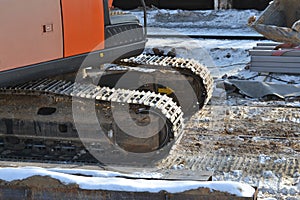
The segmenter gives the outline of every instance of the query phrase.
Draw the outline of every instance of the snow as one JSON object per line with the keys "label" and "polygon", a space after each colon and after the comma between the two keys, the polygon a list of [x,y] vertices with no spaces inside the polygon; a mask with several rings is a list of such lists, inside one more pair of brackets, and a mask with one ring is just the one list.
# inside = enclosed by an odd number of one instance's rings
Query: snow
{"label": "snow", "polygon": [[205,66],[210,69],[211,74],[216,78],[220,78],[226,74],[229,76],[235,75],[241,71],[244,73],[240,76],[248,77],[252,77],[258,74],[248,71],[243,71],[244,67],[250,62],[250,57],[248,51],[250,49],[254,46],[256,46],[257,41],[247,40],[239,41],[241,40],[228,40],[206,39],[194,39],[188,37],[184,38],[148,38],[147,48],[151,49],[155,47],[158,47],[164,51],[167,52],[174,48],[176,49],[176,56],[185,58],[190,59],[194,59]]}
{"label": "snow", "polygon": [[184,165],[183,164],[179,164],[179,165],[176,164],[172,166],[172,169],[177,170],[184,169]]}
{"label": "snow", "polygon": [[268,170],[269,171],[265,171],[264,170],[263,175],[265,178],[270,178],[274,177],[274,175],[272,171]]}
{"label": "snow", "polygon": [[[229,32],[236,35],[260,35],[254,31],[247,26],[247,21],[250,16],[258,16],[262,12],[255,10],[246,10],[242,11],[238,10],[204,10],[189,11],[183,10],[170,10],[158,9],[152,8],[147,11],[147,15],[148,27],[155,27],[171,29],[176,30],[183,34],[199,34],[206,35],[210,34],[217,35],[227,35]],[[138,9],[131,12],[138,17],[142,23],[143,21],[143,13]],[[171,34],[167,31],[159,32],[155,32],[149,31],[149,34]]]}
{"label": "snow", "polygon": [[[250,61],[250,57],[248,53],[249,49],[256,45],[257,41],[249,40],[229,40],[207,39],[191,39],[187,35],[245,35],[258,36],[259,34],[247,26],[247,21],[250,16],[257,16],[261,14],[261,12],[256,10],[246,10],[242,11],[238,10],[197,10],[193,11],[177,10],[168,10],[152,8],[147,11],[148,30],[148,34],[153,35],[176,35],[187,36],[185,37],[180,39],[176,38],[149,38],[147,45],[148,48],[153,48],[158,46],[168,52],[172,48],[176,48],[177,57],[192,58],[197,60],[211,69],[213,76],[220,77],[225,74],[232,75],[236,73]],[[138,16],[141,22],[143,22],[143,12],[137,8],[136,10],[132,11],[132,14]],[[264,42],[268,41],[260,41]]]}
{"label": "snow", "polygon": [[273,162],[277,164],[278,162],[279,164],[282,163],[286,162],[286,158],[284,157],[280,158],[279,158]]}
{"label": "snow", "polygon": [[262,154],[259,155],[259,160],[260,164],[264,164],[271,159],[269,156]]}
{"label": "snow", "polygon": [[[178,193],[199,188],[209,188],[212,192],[213,190],[227,192],[234,195],[245,197],[252,197],[256,189],[248,185],[236,182],[212,181],[203,182],[193,181],[179,181],[157,180],[145,180],[140,178],[143,177],[154,178],[150,175],[150,177],[146,174],[137,174],[136,176],[130,175],[107,171],[86,170],[64,169],[54,168],[50,169],[35,167],[24,167],[20,168],[0,168],[0,179],[10,182],[16,180],[22,180],[34,176],[49,176],[60,181],[65,184],[78,184],[81,189],[90,190],[106,190],[117,191],[140,192],[150,192],[155,193],[163,190],[172,193]],[[86,176],[80,176],[76,174],[81,174]],[[133,177],[137,179],[128,179]],[[91,176],[93,177],[86,177]]]}
{"label": "snow", "polygon": [[149,172],[136,172],[132,174],[126,174],[117,172],[109,171],[90,170],[80,169],[75,169],[57,168],[51,168],[46,170],[50,171],[68,174],[75,174],[86,175],[96,177],[123,177],[142,178],[161,178],[162,176],[162,174],[161,173]]}
{"label": "snow", "polygon": [[243,171],[241,170],[234,170],[232,171],[234,176],[239,177],[242,175]]}

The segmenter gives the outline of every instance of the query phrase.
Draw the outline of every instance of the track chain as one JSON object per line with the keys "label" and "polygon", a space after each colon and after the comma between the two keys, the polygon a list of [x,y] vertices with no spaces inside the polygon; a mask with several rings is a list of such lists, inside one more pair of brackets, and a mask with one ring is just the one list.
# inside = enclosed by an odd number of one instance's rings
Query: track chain
{"label": "track chain", "polygon": [[[48,95],[46,94],[79,98],[102,101],[120,103],[144,105],[160,111],[169,121],[174,139],[177,145],[182,136],[184,127],[184,114],[180,106],[179,106],[168,96],[148,91],[148,92],[143,91],[102,87],[92,84],[72,82],[71,81],[47,79],[40,80],[29,82],[13,87],[0,89],[0,93],[13,95],[16,94],[21,94]],[[149,65],[160,68],[167,67],[165,68],[182,69],[190,70],[191,74],[198,76],[203,80],[206,95],[205,104],[209,101],[212,95],[213,81],[207,68],[206,68],[197,62],[193,60],[163,56],[156,56],[143,54],[139,56],[122,60],[123,64],[127,62],[128,66],[141,65]]]}
{"label": "track chain", "polygon": [[137,104],[148,106],[155,109],[160,110],[165,116],[172,124],[172,130],[175,137],[183,131],[184,123],[183,117],[183,113],[178,105],[169,97],[165,95],[157,94],[153,92],[148,91],[148,92],[133,90],[123,89],[117,89],[97,86],[92,84],[84,84],[73,82],[61,80],[45,79],[41,80],[30,82],[14,87],[10,88],[4,88],[5,93],[10,92],[16,94],[32,92],[45,93],[88,99],[93,99],[101,101],[106,101],[118,103]]}
{"label": "track chain", "polygon": [[203,80],[204,88],[205,86],[207,96],[205,102],[206,105],[210,99],[211,99],[213,91],[213,79],[207,67],[204,66],[198,62],[192,59],[187,59],[168,56],[154,55],[145,54],[141,54],[140,56],[128,58],[121,61],[124,64],[128,63],[130,65],[134,64],[145,65],[158,66],[171,67],[175,69],[181,69],[190,70],[191,74],[193,74],[199,77]]}

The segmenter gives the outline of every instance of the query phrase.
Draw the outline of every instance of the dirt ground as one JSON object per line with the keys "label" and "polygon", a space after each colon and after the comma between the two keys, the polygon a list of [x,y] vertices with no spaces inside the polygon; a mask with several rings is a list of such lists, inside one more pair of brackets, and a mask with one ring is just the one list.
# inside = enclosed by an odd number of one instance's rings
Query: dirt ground
{"label": "dirt ground", "polygon": [[299,108],[295,107],[287,107],[268,105],[268,103],[258,104],[252,103],[252,105],[208,105],[205,109],[194,116],[187,124],[185,131],[185,135],[176,149],[174,149],[170,156],[162,162],[160,167],[164,168],[181,169],[190,169],[196,171],[207,170],[214,171],[214,180],[229,180],[243,182],[259,188],[259,199],[299,199],[300,195],[300,165],[299,161],[300,155],[300,119]]}
{"label": "dirt ground", "polygon": [[[278,106],[283,104],[263,103],[247,101],[243,105],[239,104],[232,105],[226,104],[211,104],[205,107],[202,112],[195,114],[191,119],[186,122],[185,134],[178,145],[172,150],[169,156],[158,165],[158,171],[165,171],[174,170],[180,173],[180,170],[187,171],[192,171],[196,174],[200,174],[204,171],[209,171],[213,172],[213,180],[219,181],[235,181],[249,184],[258,188],[259,194],[258,193],[259,200],[272,200],[276,199],[293,200],[298,200],[300,196],[300,126],[299,107]],[[42,167],[62,167],[59,163],[52,165],[44,163]],[[86,169],[88,166],[68,166],[63,167],[82,168]],[[6,161],[0,165],[10,166]],[[11,166],[21,166],[20,163]],[[28,162],[22,165],[29,166]],[[37,163],[32,163],[33,166],[37,166]],[[92,165],[93,169],[97,168]]]}

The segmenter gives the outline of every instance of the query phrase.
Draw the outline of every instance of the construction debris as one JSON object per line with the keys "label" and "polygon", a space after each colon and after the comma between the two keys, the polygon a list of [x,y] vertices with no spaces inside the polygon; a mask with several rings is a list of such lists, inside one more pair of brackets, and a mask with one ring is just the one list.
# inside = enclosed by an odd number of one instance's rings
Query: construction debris
{"label": "construction debris", "polygon": [[249,51],[251,56],[250,71],[263,72],[283,73],[296,74],[300,74],[300,50],[298,47],[290,48],[282,48],[278,49],[278,46],[283,45],[276,43],[258,43],[256,47]]}
{"label": "construction debris", "polygon": [[[282,84],[278,83],[266,82],[247,80],[230,80],[230,79],[223,82],[226,88],[230,88],[231,91],[233,91],[232,87],[233,89],[234,87],[234,91],[238,91],[239,93],[248,97],[254,98],[258,98],[266,100],[287,100],[291,98],[296,98],[300,96],[300,86],[289,84]],[[231,94],[230,90],[228,93]]]}

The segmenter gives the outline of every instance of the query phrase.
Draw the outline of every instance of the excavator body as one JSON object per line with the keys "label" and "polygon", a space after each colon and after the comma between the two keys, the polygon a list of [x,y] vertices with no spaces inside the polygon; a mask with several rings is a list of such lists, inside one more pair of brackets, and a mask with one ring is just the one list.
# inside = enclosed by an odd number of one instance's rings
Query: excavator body
{"label": "excavator body", "polygon": [[[0,158],[5,159],[82,162],[98,162],[105,164],[152,165],[164,158],[183,135],[184,117],[190,117],[204,106],[211,98],[213,81],[206,67],[195,61],[163,55],[147,55],[143,53],[146,42],[146,22],[143,27],[135,15],[122,12],[111,12],[112,1],[104,0],[2,0],[0,4],[0,79]],[[141,0],[142,4],[145,12],[145,3]]]}
{"label": "excavator body", "polygon": [[[138,55],[143,51],[146,41],[142,28],[137,19],[133,16],[129,14],[122,16],[116,16],[110,17],[109,8],[113,2],[98,0],[48,0],[44,1],[36,0],[31,0],[24,2],[17,0],[5,0],[1,2],[0,24],[2,28],[0,35],[0,86],[8,86],[26,81],[42,78],[73,72],[79,69],[83,61],[88,55],[93,58],[93,62],[99,64],[109,62],[112,57],[119,55],[126,57]],[[121,37],[123,41],[118,41],[114,40],[114,43],[106,43],[105,39],[129,30],[136,30],[132,34],[130,38]]]}

